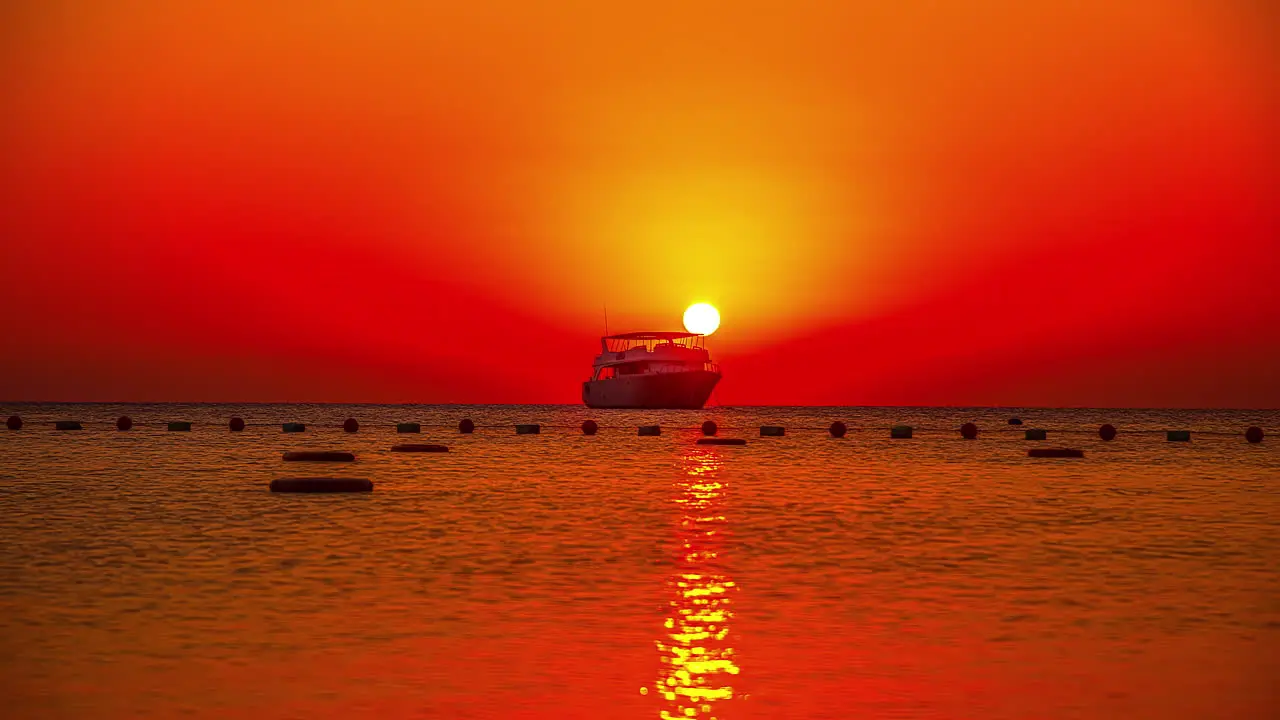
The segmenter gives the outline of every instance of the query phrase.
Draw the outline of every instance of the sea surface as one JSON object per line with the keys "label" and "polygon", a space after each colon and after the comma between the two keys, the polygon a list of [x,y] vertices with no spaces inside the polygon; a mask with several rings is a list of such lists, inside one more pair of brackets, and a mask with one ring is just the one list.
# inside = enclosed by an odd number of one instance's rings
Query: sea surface
{"label": "sea surface", "polygon": [[[984,718],[1280,718],[1280,412],[901,408],[718,408],[694,412],[601,411],[562,406],[153,405],[8,405],[0,413],[22,415],[24,429],[0,432],[0,716],[7,718]],[[376,490],[361,495],[281,495],[267,490],[272,478],[312,475],[368,477]],[[359,458],[349,465],[284,463],[280,454],[293,449],[350,450]],[[747,438],[746,447],[696,446],[702,420],[715,419],[723,436]],[[390,445],[406,441],[447,443],[448,454],[391,454]],[[1080,447],[1085,459],[1029,459],[1028,447]],[[1010,416],[1050,432],[1048,442],[1025,441]],[[888,428],[901,422],[916,427],[912,440],[891,440]],[[1247,444],[1242,433],[1252,424],[1268,431],[1262,444]],[[978,440],[962,440],[956,429],[968,420],[980,425]],[[1192,429],[1191,443],[1166,442],[1166,429]],[[394,424],[422,422],[421,436],[397,435]],[[542,423],[540,435],[515,435],[514,423]],[[81,419],[83,431],[55,431],[52,422]],[[1104,421],[1120,429],[1110,444],[1095,434]],[[660,437],[637,437],[641,423],[664,426]],[[825,430],[836,419],[852,428],[842,440]],[[191,433],[165,431],[169,420],[192,421]],[[786,426],[785,437],[759,437],[765,424]],[[602,426],[593,438],[577,429],[589,417]],[[479,426],[472,436],[456,432],[464,416]],[[287,421],[307,423],[304,434],[281,433]],[[243,433],[227,431],[232,415],[250,423]],[[347,416],[362,423],[355,435],[339,428]],[[114,429],[120,414],[133,417],[132,431]]]}

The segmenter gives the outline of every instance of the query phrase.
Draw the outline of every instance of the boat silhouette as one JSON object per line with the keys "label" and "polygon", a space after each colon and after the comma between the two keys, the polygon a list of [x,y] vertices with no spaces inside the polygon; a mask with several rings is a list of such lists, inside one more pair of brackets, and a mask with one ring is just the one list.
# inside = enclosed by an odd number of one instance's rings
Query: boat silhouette
{"label": "boat silhouette", "polygon": [[701,409],[721,377],[718,365],[712,362],[704,345],[705,335],[685,332],[632,332],[601,337],[601,352],[594,360],[591,378],[583,383],[583,401],[590,408],[673,409]]}

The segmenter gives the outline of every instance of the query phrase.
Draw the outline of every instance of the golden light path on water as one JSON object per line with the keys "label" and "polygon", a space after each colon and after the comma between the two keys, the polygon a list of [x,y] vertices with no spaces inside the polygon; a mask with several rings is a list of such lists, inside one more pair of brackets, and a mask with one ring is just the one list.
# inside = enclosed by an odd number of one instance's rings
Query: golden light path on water
{"label": "golden light path on water", "polygon": [[717,719],[717,705],[734,697],[733,679],[740,671],[730,639],[730,623],[734,617],[732,595],[738,588],[721,570],[721,547],[725,539],[726,517],[721,513],[727,488],[720,478],[721,459],[714,450],[693,447],[682,458],[683,475],[676,483],[673,501],[681,511],[678,539],[680,546],[677,569],[667,582],[674,597],[669,601],[670,612],[664,623],[664,635],[655,642],[662,666],[653,688],[665,702],[658,715],[664,720],[699,718]]}

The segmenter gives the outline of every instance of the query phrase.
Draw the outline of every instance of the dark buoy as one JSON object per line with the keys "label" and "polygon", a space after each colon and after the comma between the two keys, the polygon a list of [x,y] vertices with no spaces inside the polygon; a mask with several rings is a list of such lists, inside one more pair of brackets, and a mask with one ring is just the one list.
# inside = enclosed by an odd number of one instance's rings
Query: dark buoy
{"label": "dark buoy", "polygon": [[1047,439],[1047,431],[1043,429],[1027,429],[1024,434],[1024,440],[1031,440],[1042,441]]}
{"label": "dark buoy", "polygon": [[638,436],[658,436],[662,433],[659,425],[650,425],[648,426],[639,426],[638,431]]}
{"label": "dark buoy", "polygon": [[426,453],[441,453],[448,452],[448,447],[443,445],[429,444],[399,444],[391,447],[391,452]]}
{"label": "dark buoy", "polygon": [[373,484],[369,479],[347,478],[282,478],[272,480],[269,486],[272,492],[291,493],[336,493],[369,492],[373,490]]}
{"label": "dark buoy", "polygon": [[1168,442],[1190,442],[1191,438],[1191,432],[1186,430],[1169,430],[1166,435]]}
{"label": "dark buoy", "polygon": [[133,425],[132,419],[128,416],[120,416],[117,420],[116,425],[118,430],[122,431],[126,431],[131,429]]}
{"label": "dark buoy", "polygon": [[696,440],[696,444],[701,445],[732,446],[743,446],[747,444],[746,439],[736,438],[703,437]]}
{"label": "dark buoy", "polygon": [[785,436],[785,428],[782,426],[760,426],[760,436],[777,437]]}
{"label": "dark buoy", "polygon": [[458,427],[459,432],[463,434],[469,434],[473,433],[475,426],[474,422],[468,418],[464,418],[459,422]]}
{"label": "dark buoy", "polygon": [[1264,432],[1260,427],[1252,426],[1246,430],[1245,437],[1248,442],[1252,444],[1257,444],[1262,442],[1264,438]]}
{"label": "dark buoy", "polygon": [[718,426],[713,420],[706,420],[701,425],[701,431],[704,436],[715,436],[718,431]]}
{"label": "dark buoy", "polygon": [[533,434],[540,434],[540,425],[536,424],[520,424],[515,426],[516,434],[520,435]]}
{"label": "dark buoy", "polygon": [[359,422],[354,418],[347,418],[343,424],[343,430],[348,433],[356,433],[359,429]]}
{"label": "dark buoy", "polygon": [[1100,438],[1104,441],[1112,441],[1117,435],[1117,430],[1112,424],[1104,424],[1099,429],[1098,433]]}
{"label": "dark buoy", "polygon": [[418,423],[397,423],[397,433],[421,433],[421,425]]}
{"label": "dark buoy", "polygon": [[188,421],[174,421],[168,423],[167,429],[171,432],[189,432],[191,429],[192,423]]}
{"label": "dark buoy", "polygon": [[1008,424],[1012,426],[1019,426],[1023,424],[1023,421],[1019,418],[1015,417],[1008,420]]}
{"label": "dark buoy", "polygon": [[7,417],[6,425],[9,430],[20,430],[23,425],[22,417],[15,415]]}
{"label": "dark buoy", "polygon": [[55,421],[55,430],[82,430],[82,424],[78,421]]}
{"label": "dark buoy", "polygon": [[1034,448],[1028,450],[1028,457],[1045,458],[1084,458],[1084,453],[1081,449],[1065,448]]}
{"label": "dark buoy", "polygon": [[284,423],[282,426],[282,432],[288,433],[305,432],[305,424],[301,423]]}
{"label": "dark buoy", "polygon": [[891,439],[911,439],[913,435],[913,429],[911,426],[903,425],[896,425],[891,428],[890,435]]}
{"label": "dark buoy", "polygon": [[244,430],[245,426],[245,421],[239,417],[232,417],[229,422],[229,429],[233,432],[240,432]]}
{"label": "dark buoy", "polygon": [[593,420],[588,419],[582,423],[581,428],[584,435],[595,435],[598,430],[598,424]]}
{"label": "dark buoy", "polygon": [[348,452],[334,451],[290,451],[284,453],[282,457],[284,461],[336,462],[350,462],[355,460],[354,454]]}
{"label": "dark buoy", "polygon": [[961,425],[960,432],[962,438],[971,440],[977,438],[979,430],[975,423],[968,422]]}
{"label": "dark buoy", "polygon": [[830,435],[835,438],[843,438],[847,432],[847,427],[845,423],[841,421],[834,421],[829,428]]}

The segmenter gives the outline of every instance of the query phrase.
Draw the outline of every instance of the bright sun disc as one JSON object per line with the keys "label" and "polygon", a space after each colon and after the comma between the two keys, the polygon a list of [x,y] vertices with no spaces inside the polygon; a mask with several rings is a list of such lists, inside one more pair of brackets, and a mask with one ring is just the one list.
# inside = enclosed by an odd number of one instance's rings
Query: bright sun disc
{"label": "bright sun disc", "polygon": [[716,308],[707,303],[697,303],[687,308],[683,316],[683,323],[688,332],[706,335],[713,334],[720,324],[720,316]]}

